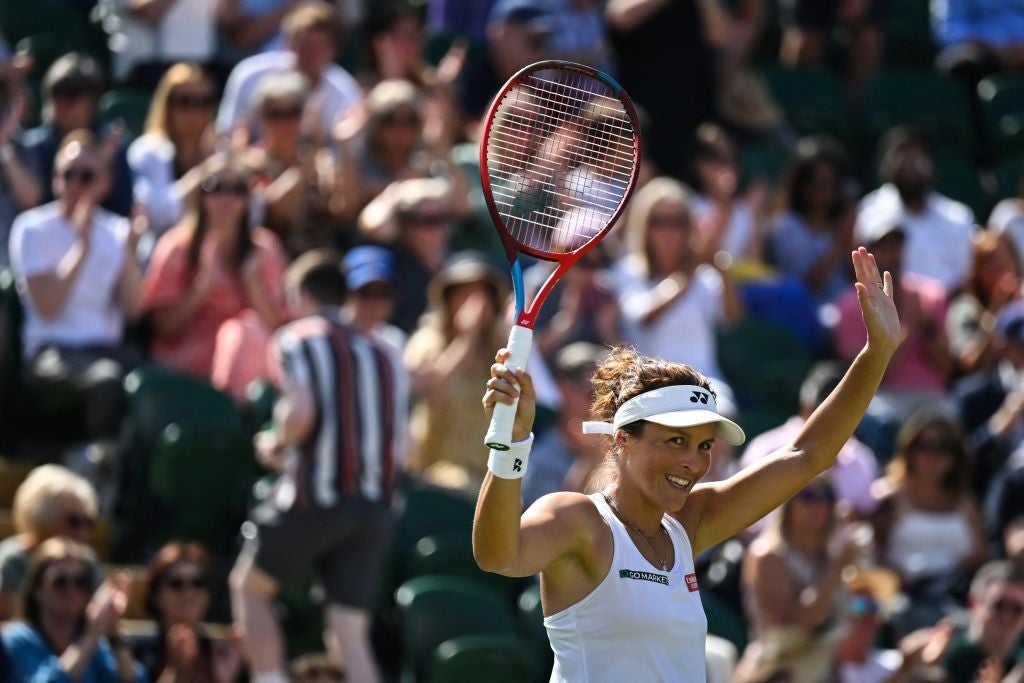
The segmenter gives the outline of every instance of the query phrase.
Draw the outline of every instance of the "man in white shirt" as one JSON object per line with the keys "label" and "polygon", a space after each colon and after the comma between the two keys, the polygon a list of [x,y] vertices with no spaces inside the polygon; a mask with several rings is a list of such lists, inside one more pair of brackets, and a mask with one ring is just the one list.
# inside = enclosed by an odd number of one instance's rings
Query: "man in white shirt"
{"label": "man in white shirt", "polygon": [[82,401],[87,436],[93,441],[117,436],[123,402],[121,382],[130,362],[128,353],[120,346],[125,319],[135,317],[140,309],[141,272],[133,256],[136,243],[127,219],[100,208],[99,203],[111,186],[111,177],[99,145],[88,131],[80,130],[66,136],[55,158],[53,188],[57,200],[22,213],[14,222],[10,242],[10,257],[25,315],[22,333],[23,352],[27,362],[29,388],[34,397],[74,395]]}
{"label": "man in white shirt", "polygon": [[340,47],[342,25],[335,9],[326,3],[315,3],[301,6],[288,15],[283,24],[283,29],[287,42],[287,49],[259,54],[243,60],[233,69],[226,86],[216,124],[218,135],[227,135],[241,125],[247,125],[250,134],[258,134],[250,106],[253,95],[261,79],[269,73],[288,70],[298,70],[309,80],[312,89],[306,110],[316,113],[317,119],[309,124],[315,128],[305,133],[329,137],[338,121],[350,113],[364,98],[357,82],[346,70],[334,63]]}
{"label": "man in white shirt", "polygon": [[907,272],[941,281],[949,292],[955,292],[966,278],[972,251],[971,237],[974,230],[974,215],[967,206],[932,190],[935,174],[933,157],[924,136],[907,128],[899,127],[889,131],[881,143],[881,177],[886,181],[884,185],[863,198],[860,204],[858,220],[873,224],[885,222],[902,226],[906,236],[904,267]]}

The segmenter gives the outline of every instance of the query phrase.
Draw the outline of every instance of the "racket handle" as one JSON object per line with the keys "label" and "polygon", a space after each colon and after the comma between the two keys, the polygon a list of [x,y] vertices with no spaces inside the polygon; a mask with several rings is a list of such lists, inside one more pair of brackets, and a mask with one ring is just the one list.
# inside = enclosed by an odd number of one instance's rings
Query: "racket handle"
{"label": "racket handle", "polygon": [[[507,451],[511,442],[514,420],[518,404],[518,397],[512,405],[501,403],[495,405],[488,431],[485,438],[485,445],[490,448],[501,451]],[[511,331],[507,348],[511,354],[504,364],[510,369],[521,368],[525,369],[532,346],[533,329],[515,325]]]}

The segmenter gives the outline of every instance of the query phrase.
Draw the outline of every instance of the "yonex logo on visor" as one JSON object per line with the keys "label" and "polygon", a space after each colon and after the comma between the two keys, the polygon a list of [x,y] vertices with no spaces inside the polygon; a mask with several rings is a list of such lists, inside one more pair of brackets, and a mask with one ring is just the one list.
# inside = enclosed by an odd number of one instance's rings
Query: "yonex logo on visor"
{"label": "yonex logo on visor", "polygon": [[672,427],[685,427],[714,422],[718,423],[718,435],[730,444],[739,445],[746,439],[741,428],[732,421],[718,414],[717,403],[713,394],[706,388],[694,385],[674,385],[645,392],[623,403],[616,412],[612,423],[593,421],[584,422],[582,426],[584,434],[614,434],[617,429],[641,420],[645,420]]}

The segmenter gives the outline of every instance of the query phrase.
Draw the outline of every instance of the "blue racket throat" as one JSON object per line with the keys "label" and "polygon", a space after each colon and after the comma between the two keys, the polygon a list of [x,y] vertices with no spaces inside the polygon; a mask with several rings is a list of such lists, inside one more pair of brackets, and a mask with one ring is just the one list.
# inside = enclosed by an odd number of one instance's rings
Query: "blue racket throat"
{"label": "blue racket throat", "polygon": [[513,289],[515,301],[515,318],[517,322],[522,314],[525,307],[524,284],[522,267],[519,259],[517,257],[511,267],[511,275],[513,283]]}

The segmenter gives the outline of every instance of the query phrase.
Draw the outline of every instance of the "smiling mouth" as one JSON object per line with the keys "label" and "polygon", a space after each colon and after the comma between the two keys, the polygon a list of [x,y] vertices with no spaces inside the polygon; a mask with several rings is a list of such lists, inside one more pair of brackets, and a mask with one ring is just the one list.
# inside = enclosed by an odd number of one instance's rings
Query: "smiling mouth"
{"label": "smiling mouth", "polygon": [[673,487],[684,490],[688,489],[691,483],[691,480],[669,474],[667,474],[666,479]]}

